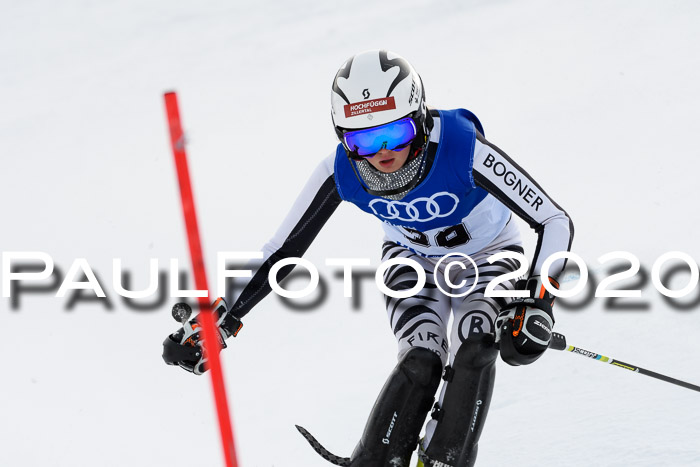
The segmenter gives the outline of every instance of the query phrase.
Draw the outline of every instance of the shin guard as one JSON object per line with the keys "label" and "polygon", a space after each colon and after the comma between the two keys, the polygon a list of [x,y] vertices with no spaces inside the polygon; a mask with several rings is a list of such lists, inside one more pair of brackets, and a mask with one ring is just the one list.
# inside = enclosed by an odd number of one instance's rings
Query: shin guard
{"label": "shin guard", "polygon": [[495,374],[495,363],[498,353],[493,344],[493,336],[486,335],[481,339],[469,339],[462,343],[455,357],[452,367],[447,367],[444,378],[447,382],[441,404],[433,411],[433,418],[437,420],[435,430],[424,453],[424,467],[470,467],[474,465],[478,448],[478,442],[487,414],[491,399]]}
{"label": "shin guard", "polygon": [[442,363],[440,357],[431,351],[423,348],[412,348],[404,356],[391,373],[380,394],[370,415],[361,439],[353,453],[350,463],[350,467],[408,467],[411,455],[417,445],[419,435],[427,414],[433,403],[435,393],[439,384],[442,371]]}

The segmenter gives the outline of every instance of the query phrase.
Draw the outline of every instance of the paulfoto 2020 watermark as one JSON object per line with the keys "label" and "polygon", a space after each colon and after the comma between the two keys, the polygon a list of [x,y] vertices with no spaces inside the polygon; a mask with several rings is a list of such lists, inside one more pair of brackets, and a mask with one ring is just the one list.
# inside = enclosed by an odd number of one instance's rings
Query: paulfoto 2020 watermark
{"label": "paulfoto 2020 watermark", "polygon": [[[154,257],[148,260],[148,286],[135,291],[129,286],[131,273],[123,268],[121,258],[113,258],[111,288],[105,289],[105,282],[100,280],[86,258],[75,258],[64,276],[49,253],[38,251],[16,252],[2,252],[2,296],[13,300],[13,309],[18,310],[18,294],[44,293],[52,292],[55,297],[62,298],[80,291],[81,297],[72,296],[71,300],[93,301],[103,299],[108,300],[108,293],[122,297],[126,303],[157,297],[161,298],[149,305],[132,305],[134,309],[155,309],[164,305],[165,298],[184,299],[202,297],[226,296],[231,287],[231,280],[250,278],[263,258],[263,252],[217,252],[217,259],[215,296],[204,290],[192,290],[182,286],[187,277],[180,269],[180,261],[174,258],[169,260],[169,268],[164,271],[160,269],[160,261]],[[667,300],[686,299],[697,287],[699,276],[698,263],[689,255],[679,251],[670,251],[656,258],[649,273],[635,254],[625,251],[613,251],[597,258],[598,268],[590,269],[583,258],[572,252],[563,252],[550,255],[542,264],[540,274],[547,277],[554,262],[564,260],[568,261],[567,272],[560,282],[567,284],[560,290],[543,281],[544,285],[552,295],[564,299],[585,297],[578,303],[587,303],[593,298],[616,299],[639,299],[642,295],[642,289],[650,280],[655,290]],[[336,267],[334,276],[342,281],[343,296],[353,299],[353,308],[359,308],[359,281],[371,279],[380,293],[396,298],[412,297],[425,287],[426,271],[422,265],[409,258],[395,258],[382,262],[373,270],[369,258],[326,258],[325,266]],[[319,275],[319,268],[310,261],[302,258],[293,257],[279,260],[270,267],[267,278],[272,289],[291,309],[305,311],[320,306],[328,293],[328,280]],[[432,273],[445,280],[436,282],[440,292],[453,297],[465,296],[472,292],[478,279],[478,268],[469,255],[452,253],[435,261]],[[530,266],[526,255],[508,251],[491,256],[487,260],[490,264],[506,258],[518,261],[519,269],[490,279],[484,294],[490,297],[524,297],[528,292],[498,287],[505,282],[525,276]],[[397,264],[406,265],[416,271],[416,282],[410,289],[392,290],[386,286],[383,276],[388,269]],[[278,280],[278,273],[282,268],[296,266],[305,272],[306,286],[296,290],[287,289]],[[679,272],[689,276],[687,283],[679,288],[667,287],[669,280]],[[458,283],[453,283],[455,268],[474,272],[470,281],[463,279]],[[615,268],[599,281],[595,279],[591,282],[591,272],[598,272],[611,263]],[[675,303],[677,309],[693,309],[700,301],[699,297],[689,303]],[[312,304],[300,305],[297,301],[316,295]],[[230,267],[230,261],[248,262],[249,266]],[[626,282],[627,288],[612,288]],[[42,287],[37,285],[48,280],[52,281]],[[575,309],[576,305],[569,304],[568,309]]]}

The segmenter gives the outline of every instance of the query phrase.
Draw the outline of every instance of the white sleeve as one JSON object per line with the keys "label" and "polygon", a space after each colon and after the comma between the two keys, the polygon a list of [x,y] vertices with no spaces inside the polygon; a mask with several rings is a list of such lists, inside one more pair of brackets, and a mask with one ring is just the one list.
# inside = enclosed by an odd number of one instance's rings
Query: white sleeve
{"label": "white sleeve", "polygon": [[[271,291],[268,279],[268,274],[272,266],[281,259],[292,257],[301,257],[306,251],[342,200],[336,189],[334,174],[335,153],[319,164],[298,196],[291,209],[274,235],[262,248],[263,258],[259,262],[255,272],[244,286],[240,294],[234,301],[231,309],[234,316],[240,318],[246,314]],[[293,267],[283,267],[277,277],[279,282],[290,273]]]}
{"label": "white sleeve", "polygon": [[[474,154],[473,173],[475,183],[485,189],[531,226],[538,235],[537,247],[532,260],[530,276],[539,275],[544,260],[554,253],[570,250],[574,232],[573,223],[568,215],[540,186],[532,177],[501,150],[478,134]],[[549,269],[549,276],[556,279],[564,268],[566,261],[561,259],[554,262]]]}

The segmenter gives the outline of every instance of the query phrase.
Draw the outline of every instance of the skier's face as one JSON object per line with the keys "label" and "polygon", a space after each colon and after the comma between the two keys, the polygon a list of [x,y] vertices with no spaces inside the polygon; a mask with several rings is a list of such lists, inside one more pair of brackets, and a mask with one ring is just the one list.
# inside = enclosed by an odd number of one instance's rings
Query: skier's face
{"label": "skier's face", "polygon": [[408,157],[411,147],[409,146],[397,151],[392,151],[387,149],[383,149],[377,152],[375,156],[367,159],[371,165],[381,172],[386,173],[394,172],[403,167]]}

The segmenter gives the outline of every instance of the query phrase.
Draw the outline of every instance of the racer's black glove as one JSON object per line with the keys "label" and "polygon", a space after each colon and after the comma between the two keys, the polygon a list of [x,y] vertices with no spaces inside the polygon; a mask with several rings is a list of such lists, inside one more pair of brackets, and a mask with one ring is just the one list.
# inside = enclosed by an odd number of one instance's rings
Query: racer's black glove
{"label": "racer's black glove", "polygon": [[[552,309],[554,298],[544,287],[540,276],[534,276],[524,282],[525,287],[530,293],[530,298],[516,298],[500,310],[496,323],[496,335],[502,360],[513,366],[530,364],[538,359],[548,347],[551,339],[554,320]],[[559,285],[553,278],[547,278],[552,286],[558,290]],[[515,288],[521,290],[522,282]]]}
{"label": "racer's black glove", "polygon": [[[186,370],[198,375],[203,374],[208,368],[207,362],[208,358],[203,346],[204,338],[201,326],[196,317],[188,321],[191,310],[187,304],[179,303],[173,307],[173,316],[183,321],[183,327],[170,335],[164,340],[163,359],[168,365],[177,365]],[[226,348],[225,338],[236,336],[242,327],[242,322],[231,314],[224,298],[218,297],[212,306],[213,314],[215,312],[217,333],[221,349]]]}

